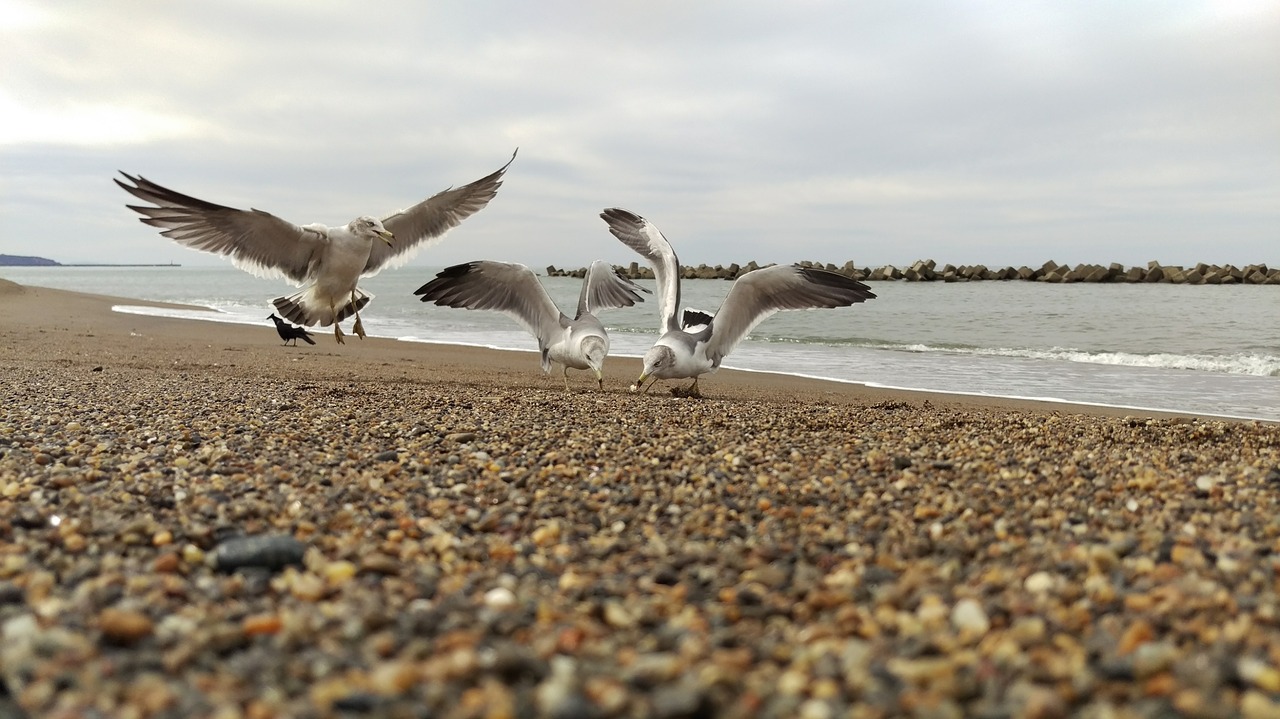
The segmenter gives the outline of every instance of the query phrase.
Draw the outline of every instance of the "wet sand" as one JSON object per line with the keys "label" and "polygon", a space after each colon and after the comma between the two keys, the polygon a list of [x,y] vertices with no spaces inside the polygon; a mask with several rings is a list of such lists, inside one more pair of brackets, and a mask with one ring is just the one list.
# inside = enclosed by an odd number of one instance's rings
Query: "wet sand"
{"label": "wet sand", "polygon": [[882,390],[775,375],[726,371],[702,379],[703,400],[627,393],[639,360],[610,357],[603,394],[580,372],[566,393],[558,375],[542,376],[535,354],[349,337],[342,347],[321,330],[315,346],[283,347],[272,329],[112,313],[111,304],[147,304],[0,282],[0,718],[24,708],[31,716],[255,717],[262,716],[1014,716],[1121,715],[1273,716],[1280,711],[1280,510],[1280,426],[1070,405]]}

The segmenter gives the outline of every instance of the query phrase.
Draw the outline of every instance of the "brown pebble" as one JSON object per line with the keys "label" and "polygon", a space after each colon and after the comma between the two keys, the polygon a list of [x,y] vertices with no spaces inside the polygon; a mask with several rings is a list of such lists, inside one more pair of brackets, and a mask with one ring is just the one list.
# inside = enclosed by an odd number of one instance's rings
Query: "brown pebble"
{"label": "brown pebble", "polygon": [[400,574],[401,570],[401,563],[396,559],[385,554],[379,553],[375,553],[361,559],[358,570],[360,574],[377,574],[387,576],[395,576]]}
{"label": "brown pebble", "polygon": [[174,552],[170,551],[162,554],[157,557],[153,563],[153,570],[159,573],[171,573],[176,572],[180,569],[181,561],[178,555]]}
{"label": "brown pebble", "polygon": [[277,634],[282,628],[283,623],[280,617],[275,614],[259,614],[249,616],[244,618],[241,625],[246,636],[267,635]]}
{"label": "brown pebble", "polygon": [[1138,619],[1127,628],[1121,637],[1117,649],[1118,653],[1122,655],[1130,654],[1138,647],[1152,640],[1156,634],[1150,624],[1142,619]]}
{"label": "brown pebble", "polygon": [[133,645],[151,635],[154,628],[152,621],[145,615],[137,611],[108,608],[100,613],[98,619],[99,628],[105,641],[115,644],[124,645]]}

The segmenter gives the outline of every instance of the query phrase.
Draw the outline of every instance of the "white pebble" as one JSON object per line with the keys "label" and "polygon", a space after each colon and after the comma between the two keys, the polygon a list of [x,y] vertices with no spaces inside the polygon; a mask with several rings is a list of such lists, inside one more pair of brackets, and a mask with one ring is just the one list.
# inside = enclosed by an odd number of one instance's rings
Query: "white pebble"
{"label": "white pebble", "polygon": [[983,607],[976,599],[966,598],[958,601],[953,607],[950,618],[952,625],[959,631],[975,636],[985,635],[990,630],[990,621]]}
{"label": "white pebble", "polygon": [[1203,491],[1208,491],[1210,490],[1219,483],[1219,478],[1211,475],[1202,475],[1195,480],[1195,485],[1198,490]]}
{"label": "white pebble", "polygon": [[505,587],[497,587],[485,593],[483,600],[486,606],[498,610],[506,610],[515,606],[517,602],[515,594],[509,589]]}
{"label": "white pebble", "polygon": [[1054,585],[1054,577],[1050,572],[1040,571],[1028,576],[1024,583],[1024,587],[1027,591],[1038,594],[1050,591]]}

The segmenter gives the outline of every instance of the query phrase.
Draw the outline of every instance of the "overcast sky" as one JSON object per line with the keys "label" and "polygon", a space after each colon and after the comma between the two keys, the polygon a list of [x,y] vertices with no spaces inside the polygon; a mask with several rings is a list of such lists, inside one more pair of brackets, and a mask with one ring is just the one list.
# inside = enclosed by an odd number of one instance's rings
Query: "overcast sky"
{"label": "overcast sky", "polygon": [[363,213],[384,216],[448,187],[486,176],[521,148],[495,201],[414,260],[421,267],[483,258],[578,267],[600,258],[623,264],[638,258],[609,235],[598,212],[616,205],[646,216],[664,231],[685,263],[825,261],[904,265],[918,258],[994,266],[1061,262],[1280,263],[1280,4],[1271,0],[1078,2],[602,2],[240,1],[0,2],[0,253],[41,255],[63,261],[219,263],[220,259],[179,247],[139,222],[111,178],[120,169],[216,203],[267,210],[293,222],[340,225]]}

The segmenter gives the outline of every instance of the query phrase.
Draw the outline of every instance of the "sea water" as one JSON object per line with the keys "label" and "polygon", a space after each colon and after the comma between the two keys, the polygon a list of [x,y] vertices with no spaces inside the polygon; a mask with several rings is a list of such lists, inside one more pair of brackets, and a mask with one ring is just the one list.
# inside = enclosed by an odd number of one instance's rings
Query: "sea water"
{"label": "sea water", "polygon": [[[851,308],[778,313],[764,321],[725,359],[725,367],[790,374],[887,387],[1280,420],[1280,287],[1255,285],[1061,284],[1012,281],[955,283],[869,282],[878,298]],[[294,291],[286,281],[257,278],[229,266],[155,268],[97,267],[0,267],[0,277],[22,284],[208,307],[217,312],[161,310],[120,303],[116,310],[268,326],[269,299]],[[362,314],[368,334],[414,342],[460,344],[533,351],[535,341],[510,319],[498,313],[443,308],[421,302],[411,293],[441,268],[409,266],[364,279],[360,286],[377,296]],[[645,304],[600,314],[611,333],[612,355],[639,356],[656,340],[657,298],[647,294]],[[721,280],[691,280],[682,283],[682,306],[715,311],[732,284]],[[549,294],[568,315],[575,310],[581,279],[539,277]],[[714,378],[706,377],[702,388],[714,395]],[[538,371],[537,359],[530,357],[530,372]],[[316,332],[322,342],[329,341],[325,331]],[[652,290],[653,281],[637,282]]]}

